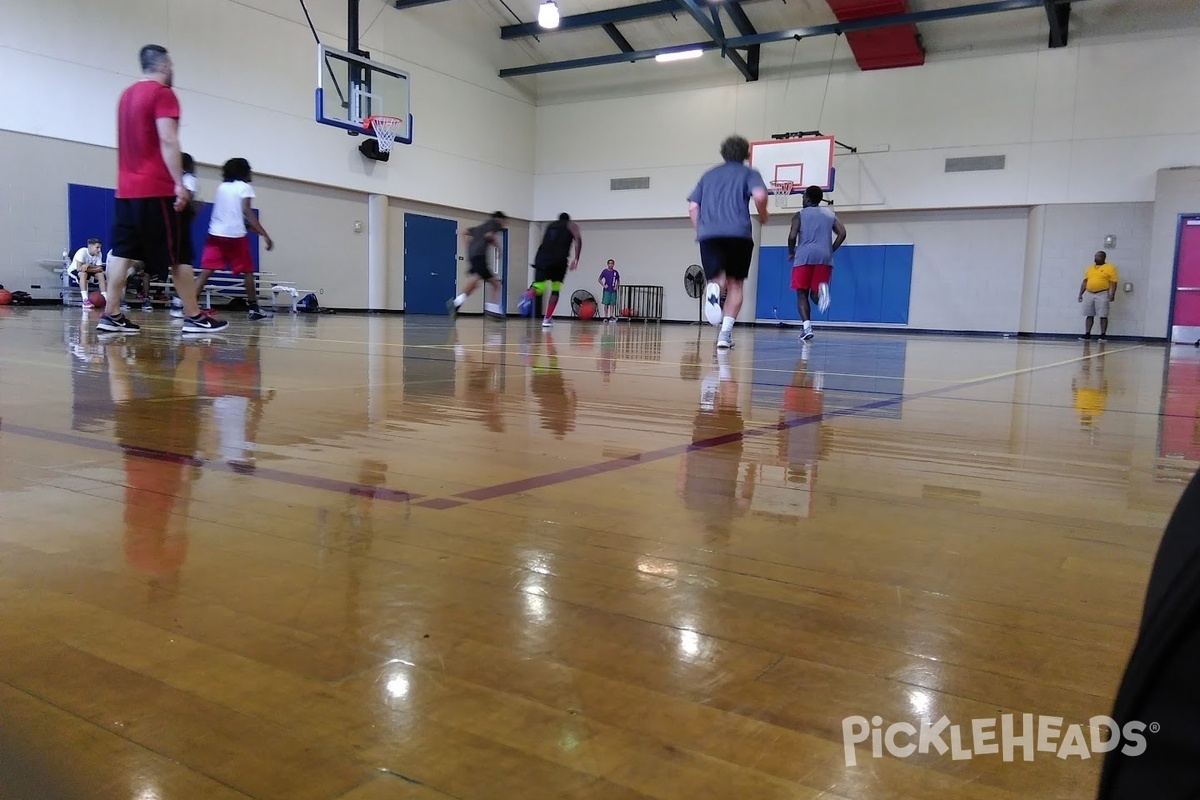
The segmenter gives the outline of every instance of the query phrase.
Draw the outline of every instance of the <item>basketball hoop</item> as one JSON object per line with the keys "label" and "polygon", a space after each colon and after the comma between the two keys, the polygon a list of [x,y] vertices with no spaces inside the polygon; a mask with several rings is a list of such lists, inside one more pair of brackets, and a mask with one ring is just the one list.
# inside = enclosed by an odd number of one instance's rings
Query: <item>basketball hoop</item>
{"label": "basketball hoop", "polygon": [[367,117],[362,126],[368,130],[373,130],[378,141],[380,152],[386,153],[391,151],[397,135],[404,127],[405,121],[398,117],[382,115]]}
{"label": "basketball hoop", "polygon": [[792,181],[773,181],[770,183],[771,193],[775,198],[775,203],[777,208],[785,207],[787,201],[783,198],[789,197],[792,192],[794,184]]}

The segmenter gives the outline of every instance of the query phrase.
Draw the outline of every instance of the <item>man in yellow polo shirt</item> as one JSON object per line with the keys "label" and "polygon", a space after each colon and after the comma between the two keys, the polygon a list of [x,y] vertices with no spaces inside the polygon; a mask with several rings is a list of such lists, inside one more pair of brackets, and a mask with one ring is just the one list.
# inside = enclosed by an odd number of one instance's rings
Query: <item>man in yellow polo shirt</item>
{"label": "man in yellow polo shirt", "polygon": [[1090,340],[1095,317],[1100,316],[1100,340],[1106,339],[1110,303],[1115,300],[1118,275],[1116,268],[1107,262],[1107,254],[1103,251],[1097,251],[1094,257],[1094,263],[1086,268],[1084,278],[1080,286],[1078,301],[1083,304],[1083,310],[1086,320],[1084,340]]}

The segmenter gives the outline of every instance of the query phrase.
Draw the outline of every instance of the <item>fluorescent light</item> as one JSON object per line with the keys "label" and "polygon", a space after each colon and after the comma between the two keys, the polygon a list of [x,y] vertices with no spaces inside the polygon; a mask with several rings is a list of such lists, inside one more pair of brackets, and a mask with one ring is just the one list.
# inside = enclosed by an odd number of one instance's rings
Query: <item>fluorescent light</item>
{"label": "fluorescent light", "polygon": [[554,0],[548,0],[539,6],[538,17],[538,22],[541,27],[551,29],[559,27],[560,17],[558,8]]}
{"label": "fluorescent light", "polygon": [[656,55],[654,59],[658,62],[663,63],[696,58],[700,57],[705,51],[698,49],[681,51]]}

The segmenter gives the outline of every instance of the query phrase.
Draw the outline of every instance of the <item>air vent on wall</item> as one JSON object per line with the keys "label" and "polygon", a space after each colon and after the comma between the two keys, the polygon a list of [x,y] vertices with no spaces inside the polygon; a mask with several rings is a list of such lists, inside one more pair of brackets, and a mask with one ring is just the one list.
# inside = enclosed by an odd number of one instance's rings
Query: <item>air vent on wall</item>
{"label": "air vent on wall", "polygon": [[960,172],[1005,170],[1006,155],[1001,155],[995,156],[985,156],[950,158],[945,159],[945,172]]}
{"label": "air vent on wall", "polygon": [[614,191],[640,189],[648,189],[650,186],[650,178],[646,176],[644,177],[620,178],[610,179],[610,190]]}

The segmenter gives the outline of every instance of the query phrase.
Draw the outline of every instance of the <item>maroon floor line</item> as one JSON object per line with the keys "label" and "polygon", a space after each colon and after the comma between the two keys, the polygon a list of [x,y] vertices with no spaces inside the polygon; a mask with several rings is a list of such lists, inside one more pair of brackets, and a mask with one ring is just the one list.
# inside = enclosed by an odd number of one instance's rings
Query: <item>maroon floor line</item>
{"label": "maroon floor line", "polygon": [[452,496],[470,501],[482,501],[539,489],[583,478],[590,477],[676,456],[691,451],[707,449],[818,422],[824,419],[855,414],[896,404],[904,400],[902,395],[845,409],[841,409],[821,414],[809,415],[763,427],[749,429],[633,455],[598,463],[576,467],[510,482],[458,493]]}
{"label": "maroon floor line", "polygon": [[856,415],[898,404],[907,400],[921,399],[1012,377],[1008,375],[1000,375],[960,384],[953,384],[906,395],[901,394],[851,407],[798,418],[770,425],[722,435],[684,445],[678,445],[590,465],[582,466],[459,493],[452,496],[467,501],[481,501],[530,491],[672,457],[691,450],[705,449],[765,435],[831,418]]}
{"label": "maroon floor line", "polygon": [[291,485],[370,497],[382,500],[405,503],[423,496],[407,492],[346,481],[292,473],[274,469],[254,466],[242,468],[220,461],[208,461],[192,456],[139,447],[124,447],[114,442],[101,441],[77,434],[53,431],[10,423],[0,423],[0,431],[108,452],[125,453],[141,458],[195,466],[212,471],[253,476]]}

